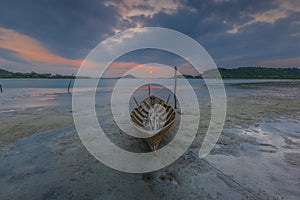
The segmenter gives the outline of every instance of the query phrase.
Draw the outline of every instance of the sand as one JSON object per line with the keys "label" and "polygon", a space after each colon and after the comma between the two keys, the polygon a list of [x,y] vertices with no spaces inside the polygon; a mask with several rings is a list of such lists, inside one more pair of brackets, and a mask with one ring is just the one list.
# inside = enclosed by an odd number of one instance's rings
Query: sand
{"label": "sand", "polygon": [[69,125],[73,123],[72,113],[64,108],[51,107],[53,108],[33,108],[27,109],[20,111],[0,113],[0,120],[1,124],[0,129],[0,147],[4,145],[15,141],[20,138],[26,137],[43,131],[57,129],[62,128]]}
{"label": "sand", "polygon": [[[201,118],[199,132],[195,140],[188,151],[174,163],[161,170],[155,172],[142,174],[130,174],[117,171],[105,166],[89,154],[79,139],[72,120],[72,114],[69,107],[32,108],[21,111],[1,113],[0,117],[1,121],[0,132],[1,141],[0,145],[0,199],[297,199],[300,195],[300,168],[299,159],[300,151],[299,112],[300,86],[298,82],[279,83],[241,84],[235,86],[252,92],[228,96],[228,111],[224,130],[217,144],[209,156],[203,159],[198,158],[198,152],[208,125],[209,113],[209,104],[205,104],[201,109]],[[123,148],[138,152],[148,151],[148,146],[139,139],[131,139],[108,122],[101,122],[107,125],[105,129],[108,136],[113,142]],[[162,146],[172,139],[172,131],[166,138]],[[109,110],[105,108],[101,114],[109,118]]]}

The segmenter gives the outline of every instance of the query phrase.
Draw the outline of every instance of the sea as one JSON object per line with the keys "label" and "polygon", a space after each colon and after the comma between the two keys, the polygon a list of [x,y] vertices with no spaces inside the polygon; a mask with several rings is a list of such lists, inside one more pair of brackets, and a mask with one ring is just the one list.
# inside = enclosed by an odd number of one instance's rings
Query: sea
{"label": "sea", "polygon": [[[71,92],[74,85],[74,80],[64,79],[0,79],[0,85],[2,85],[3,92],[0,95],[0,112],[9,112],[17,110],[30,108],[52,106],[72,106],[72,95],[68,93],[68,86],[71,80]],[[125,90],[128,89],[132,89],[132,87],[137,85],[139,86],[134,94],[137,100],[141,100],[149,95],[148,88],[148,84],[144,84],[144,81],[153,85],[151,93],[166,100],[173,91],[174,83],[174,79],[91,79],[84,79],[83,84],[81,84],[79,89],[83,92],[90,90],[92,90],[94,85],[97,85],[96,93],[96,97],[101,104],[109,104],[112,93],[118,81],[122,80],[122,84],[118,84]],[[286,80],[255,79],[227,79],[223,81],[227,97],[231,95],[236,95],[249,92],[250,89],[253,93],[256,88],[246,89],[238,86],[242,84],[276,82],[288,81]],[[202,97],[209,97],[209,92],[203,79],[187,79],[188,82],[183,81],[182,79],[177,79],[177,94],[181,91],[187,90],[186,84],[188,83],[193,89],[199,99]],[[199,102],[203,104],[207,102]]]}

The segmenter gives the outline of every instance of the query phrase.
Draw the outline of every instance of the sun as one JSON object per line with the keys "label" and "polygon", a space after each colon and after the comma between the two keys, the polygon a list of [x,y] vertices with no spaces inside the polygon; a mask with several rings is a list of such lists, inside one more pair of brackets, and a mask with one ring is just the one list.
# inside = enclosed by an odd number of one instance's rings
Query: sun
{"label": "sun", "polygon": [[154,72],[151,70],[149,70],[149,74],[152,74]]}

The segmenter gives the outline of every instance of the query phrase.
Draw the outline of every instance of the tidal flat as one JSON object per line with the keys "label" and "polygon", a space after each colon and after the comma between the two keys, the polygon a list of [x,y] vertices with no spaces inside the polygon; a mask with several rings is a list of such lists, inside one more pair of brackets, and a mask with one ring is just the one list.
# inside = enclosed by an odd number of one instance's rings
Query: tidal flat
{"label": "tidal flat", "polygon": [[[112,169],[98,161],[86,150],[77,134],[72,115],[71,95],[65,93],[64,89],[36,90],[29,92],[15,88],[4,91],[0,101],[0,160],[0,199],[297,199],[300,195],[300,117],[300,81],[241,81],[236,80],[226,82],[225,86],[227,94],[227,112],[224,128],[218,141],[209,155],[199,159],[198,154],[210,120],[210,103],[209,96],[200,92],[199,98],[201,114],[199,128],[195,139],[191,146],[180,158],[170,165],[160,170],[151,173],[135,174],[125,173]],[[96,103],[96,110],[106,135],[115,144],[129,151],[140,152],[149,152],[147,145],[138,138],[132,138],[118,128],[114,123],[108,102],[109,96],[104,96],[110,92],[107,88],[99,93]],[[176,122],[160,146],[168,144],[176,133],[177,127]],[[205,90],[201,85],[198,90]]]}

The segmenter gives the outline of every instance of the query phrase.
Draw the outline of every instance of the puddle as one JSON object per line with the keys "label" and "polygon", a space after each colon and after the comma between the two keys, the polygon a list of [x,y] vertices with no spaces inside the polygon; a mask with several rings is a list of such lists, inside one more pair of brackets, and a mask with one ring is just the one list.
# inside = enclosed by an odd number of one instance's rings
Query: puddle
{"label": "puddle", "polygon": [[[279,121],[272,123],[263,123],[258,126],[251,127],[245,130],[237,129],[228,129],[224,131],[236,134],[242,138],[247,137],[254,138],[256,142],[240,142],[239,145],[243,147],[238,156],[217,154],[207,156],[206,159],[212,164],[230,176],[244,186],[253,189],[259,193],[262,189],[269,193],[274,194],[281,197],[285,197],[289,199],[297,199],[300,195],[299,187],[300,183],[300,141],[298,132],[300,125],[300,121],[281,118]],[[220,148],[219,144],[216,148]]]}

